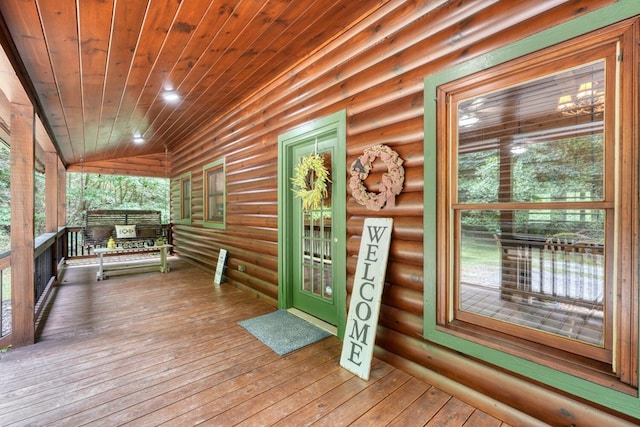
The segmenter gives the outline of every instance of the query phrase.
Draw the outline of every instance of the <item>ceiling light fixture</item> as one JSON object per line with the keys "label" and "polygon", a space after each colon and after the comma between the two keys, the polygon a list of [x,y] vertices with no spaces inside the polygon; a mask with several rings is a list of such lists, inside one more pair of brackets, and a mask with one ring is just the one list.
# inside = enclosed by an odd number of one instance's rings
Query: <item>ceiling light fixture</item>
{"label": "ceiling light fixture", "polygon": [[580,84],[575,97],[566,94],[559,97],[557,107],[557,111],[564,115],[571,116],[587,114],[603,113],[605,105],[604,91],[594,88],[599,85],[599,82],[585,82]]}
{"label": "ceiling light fixture", "polygon": [[175,103],[179,101],[180,97],[179,93],[173,90],[168,90],[164,92],[163,91],[162,96],[165,102],[170,103]]}
{"label": "ceiling light fixture", "polygon": [[136,134],[135,136],[134,134],[133,142],[137,144],[141,144],[145,142],[145,138],[138,134]]}

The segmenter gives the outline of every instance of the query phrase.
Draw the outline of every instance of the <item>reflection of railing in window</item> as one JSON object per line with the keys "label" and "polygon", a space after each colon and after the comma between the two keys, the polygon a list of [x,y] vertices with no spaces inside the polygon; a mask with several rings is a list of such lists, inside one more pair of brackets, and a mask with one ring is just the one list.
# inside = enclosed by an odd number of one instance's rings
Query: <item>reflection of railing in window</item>
{"label": "reflection of railing in window", "polygon": [[303,253],[306,259],[307,258],[330,260],[332,256],[331,233],[331,227],[326,225],[322,227],[315,226],[311,228],[306,226],[304,229],[303,246]]}
{"label": "reflection of railing in window", "polygon": [[527,300],[536,299],[552,300],[602,310],[604,286],[604,248],[602,244],[591,241],[584,236],[571,233],[563,233],[544,240],[518,238],[506,239],[495,236],[502,253],[501,276],[501,290],[503,298],[508,299],[515,297]]}
{"label": "reflection of railing in window", "polygon": [[330,300],[332,297],[332,262],[331,227],[326,223],[313,226],[305,224],[303,231],[303,289],[314,294]]}

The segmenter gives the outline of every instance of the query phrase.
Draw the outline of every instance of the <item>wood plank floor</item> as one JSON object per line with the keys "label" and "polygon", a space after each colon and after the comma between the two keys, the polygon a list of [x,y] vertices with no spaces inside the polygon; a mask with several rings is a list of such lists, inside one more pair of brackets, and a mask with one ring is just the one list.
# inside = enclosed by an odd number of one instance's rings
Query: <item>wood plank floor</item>
{"label": "wood plank floor", "polygon": [[502,422],[383,362],[374,359],[370,381],[363,381],[339,366],[341,343],[335,336],[280,357],[240,327],[236,322],[273,311],[274,307],[232,286],[213,287],[211,276],[173,257],[171,274],[149,273],[133,274],[96,282],[96,267],[86,266],[69,269],[50,309],[45,327],[37,344],[7,351],[0,360],[0,425],[71,426],[161,425],[176,426],[196,425],[297,426],[391,425],[404,426],[507,426]]}

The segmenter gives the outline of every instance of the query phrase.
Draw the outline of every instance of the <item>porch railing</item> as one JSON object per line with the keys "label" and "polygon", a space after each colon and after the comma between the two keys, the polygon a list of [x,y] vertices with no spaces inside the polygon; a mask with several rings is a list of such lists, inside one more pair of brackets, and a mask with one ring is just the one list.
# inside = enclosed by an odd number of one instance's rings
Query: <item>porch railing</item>
{"label": "porch railing", "polygon": [[83,244],[83,227],[79,226],[72,226],[66,228],[66,238],[62,245],[66,244],[66,251],[64,251],[66,259],[81,258],[85,257],[90,256],[90,252],[89,247]]}
{"label": "porch railing", "polygon": [[35,316],[36,320],[40,315],[43,307],[49,293],[56,280],[59,264],[64,258],[64,253],[59,250],[62,246],[61,242],[64,238],[66,229],[62,228],[56,233],[46,233],[35,238],[34,269],[34,277],[35,307],[36,311]]}
{"label": "porch railing", "polygon": [[550,240],[539,242],[527,242],[513,240],[501,243],[502,252],[502,295],[516,295],[525,298],[547,299],[602,310],[605,276],[603,246],[598,244],[577,242],[554,242]]}
{"label": "porch railing", "polygon": [[[56,283],[56,277],[59,281],[63,263],[68,259],[94,257],[91,248],[83,244],[82,237],[82,227],[61,227],[57,232],[44,234],[36,238],[34,244],[34,294],[35,308],[34,319],[37,327],[50,292]],[[0,254],[0,349],[11,344],[11,333],[13,329],[12,320],[11,251]],[[172,224],[163,224],[162,229],[163,237],[167,243],[172,244]]]}
{"label": "porch railing", "polygon": [[[62,253],[59,249],[59,242],[66,233],[62,227],[57,233],[47,233],[37,237],[34,243],[34,293],[35,309],[34,318],[38,319],[44,307],[46,299],[55,281],[58,269],[58,264],[62,258]],[[9,338],[13,328],[12,317],[11,261],[11,251],[0,255],[0,331],[0,348],[11,342]]]}
{"label": "porch railing", "polygon": [[[65,259],[70,260],[97,257],[93,252],[93,247],[86,244],[83,240],[83,227],[79,226],[70,226],[66,228],[66,236],[64,244],[66,249],[63,253],[65,254]],[[162,224],[162,237],[165,242],[169,244],[173,244],[172,228],[172,224]]]}

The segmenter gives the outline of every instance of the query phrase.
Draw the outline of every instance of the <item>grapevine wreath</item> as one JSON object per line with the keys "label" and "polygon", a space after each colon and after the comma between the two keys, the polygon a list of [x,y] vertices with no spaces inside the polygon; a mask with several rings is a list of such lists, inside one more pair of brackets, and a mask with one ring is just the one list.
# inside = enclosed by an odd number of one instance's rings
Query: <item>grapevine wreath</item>
{"label": "grapevine wreath", "polygon": [[[365,149],[362,155],[352,163],[350,170],[351,176],[349,183],[352,195],[357,202],[368,209],[377,211],[383,208],[385,205],[390,207],[395,206],[395,196],[400,194],[403,188],[404,178],[404,169],[402,166],[403,161],[396,152],[387,146],[379,144]],[[367,190],[363,182],[369,176],[374,160],[379,157],[387,167],[387,172],[382,175],[381,182],[381,188],[379,193],[372,193]]]}
{"label": "grapevine wreath", "polygon": [[[323,200],[328,195],[327,186],[327,182],[331,182],[329,179],[329,173],[324,164],[324,158],[316,153],[312,153],[305,157],[301,158],[300,162],[295,166],[294,175],[291,179],[295,196],[302,199],[303,207],[304,210],[310,209],[315,210],[319,208]],[[313,173],[309,178],[309,172]]]}

